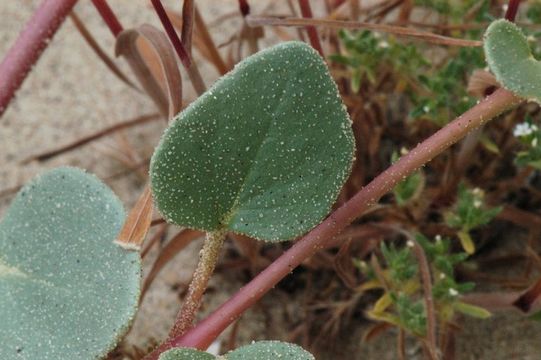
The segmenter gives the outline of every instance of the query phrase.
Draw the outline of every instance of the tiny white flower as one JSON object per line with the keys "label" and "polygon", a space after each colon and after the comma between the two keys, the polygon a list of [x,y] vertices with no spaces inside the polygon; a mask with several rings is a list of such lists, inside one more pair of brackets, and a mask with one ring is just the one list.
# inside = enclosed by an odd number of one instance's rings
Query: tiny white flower
{"label": "tiny white flower", "polygon": [[403,155],[409,154],[407,153],[409,152],[407,148],[403,147],[400,149],[400,154]]}
{"label": "tiny white flower", "polygon": [[443,273],[440,273],[439,277],[441,278],[439,279],[445,279],[446,277],[447,276]]}
{"label": "tiny white flower", "polygon": [[478,197],[482,197],[483,195],[483,190],[477,187],[475,187],[472,191],[473,195],[477,196]]}
{"label": "tiny white flower", "polygon": [[435,237],[435,241],[437,242],[441,242],[442,240],[442,238],[440,234],[437,234]]}
{"label": "tiny white flower", "polygon": [[425,105],[424,107],[423,105],[423,110],[426,114],[427,113],[431,110],[430,109],[429,107]]}
{"label": "tiny white flower", "polygon": [[525,122],[516,125],[513,131],[513,135],[516,137],[522,137],[530,135],[535,131],[537,130],[537,126],[535,125],[530,125],[529,123]]}
{"label": "tiny white flower", "polygon": [[456,289],[452,288],[449,289],[449,294],[452,296],[457,296],[459,293]]}
{"label": "tiny white flower", "polygon": [[527,38],[527,41],[530,42],[535,42],[536,40],[536,39],[533,35],[529,35]]}
{"label": "tiny white flower", "polygon": [[473,206],[476,208],[480,208],[482,205],[482,201],[481,201],[477,199],[475,200],[474,201]]}
{"label": "tiny white flower", "polygon": [[538,138],[536,137],[532,139],[531,143],[532,147],[537,147],[538,143]]}
{"label": "tiny white flower", "polygon": [[378,43],[378,47],[381,48],[387,48],[389,47],[389,43],[386,41],[381,41]]}
{"label": "tiny white flower", "polygon": [[415,247],[414,246],[414,245],[413,241],[409,240],[406,242],[406,245],[411,248]]}

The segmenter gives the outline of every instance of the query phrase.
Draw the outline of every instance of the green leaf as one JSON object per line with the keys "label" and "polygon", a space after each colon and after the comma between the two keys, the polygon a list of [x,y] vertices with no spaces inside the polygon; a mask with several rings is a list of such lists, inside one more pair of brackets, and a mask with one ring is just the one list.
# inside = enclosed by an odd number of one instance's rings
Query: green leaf
{"label": "green leaf", "polygon": [[95,177],[75,168],[60,168],[48,172],[30,182],[19,192],[0,225],[0,359],[5,360],[34,359],[48,360],[67,359],[96,359],[105,356],[126,332],[135,313],[138,302],[140,273],[140,261],[138,253],[121,248],[113,242],[121,228],[125,215],[122,205],[113,192]]}
{"label": "green leaf", "polygon": [[455,309],[456,310],[466,315],[477,318],[484,319],[485,319],[491,316],[491,313],[487,310],[483,308],[474,305],[468,304],[461,302],[457,302],[453,305]]}
{"label": "green leaf", "polygon": [[209,231],[224,229],[270,241],[289,240],[307,231],[319,223],[328,213],[350,171],[354,152],[354,140],[349,119],[336,87],[322,58],[309,46],[300,42],[287,42],[262,51],[244,60],[179,115],[166,131],[152,158],[150,175],[153,193],[157,206],[168,221],[182,226]]}
{"label": "green leaf", "polygon": [[214,355],[201,351],[195,349],[187,348],[177,348],[166,351],[159,356],[159,360],[213,360],[217,358]]}
{"label": "green leaf", "polygon": [[315,360],[314,356],[299,346],[298,345],[277,341],[259,341],[249,345],[243,346],[228,353],[223,357],[227,360],[274,360],[278,359],[283,360]]}
{"label": "green leaf", "polygon": [[514,23],[503,19],[492,22],[487,29],[484,36],[484,49],[488,64],[491,70],[502,85],[509,90],[524,98],[541,103],[541,63],[534,58],[532,54],[526,37],[523,33]]}

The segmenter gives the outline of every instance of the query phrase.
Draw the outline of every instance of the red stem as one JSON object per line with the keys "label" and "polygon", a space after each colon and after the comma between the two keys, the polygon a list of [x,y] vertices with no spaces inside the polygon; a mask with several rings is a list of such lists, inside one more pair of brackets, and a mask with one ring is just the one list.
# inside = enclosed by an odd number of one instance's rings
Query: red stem
{"label": "red stem", "polygon": [[[315,26],[306,26],[307,33],[311,44],[314,49],[316,49],[321,56],[324,57],[323,51],[317,30]],[[299,4],[302,16],[305,18],[312,18],[313,16],[309,0],[299,0]]]}
{"label": "red stem", "polygon": [[510,20],[508,21],[514,22],[517,14],[520,3],[520,0],[509,0],[507,10],[505,15],[505,19]]}
{"label": "red stem", "polygon": [[190,68],[191,64],[191,59],[174,28],[160,0],[150,0],[166,32],[182,63],[185,68]]}
{"label": "red stem", "polygon": [[247,1],[248,0],[239,0],[239,9],[241,13],[242,16],[245,17],[250,14],[250,7]]}
{"label": "red stem", "polygon": [[108,4],[106,0],[92,0],[92,2],[106,24],[115,38],[118,37],[118,34],[123,31],[123,27],[114,13]]}
{"label": "red stem", "polygon": [[0,115],[1,117],[18,89],[21,85],[33,66],[37,61],[44,50],[47,46],[49,41],[54,35],[78,0],[44,0],[40,5],[19,35],[14,45],[10,48],[5,57],[0,65]]}
{"label": "red stem", "polygon": [[225,329],[280,281],[305,260],[321,249],[355,219],[359,217],[400,181],[462,138],[468,133],[496,116],[518,104],[522,101],[507,90],[499,89],[465,113],[431,136],[377,177],[352,198],[296,243],[219,308],[184,335],[167,341],[144,359],[149,360],[156,360],[161,352],[176,346],[206,349],[217,337]]}

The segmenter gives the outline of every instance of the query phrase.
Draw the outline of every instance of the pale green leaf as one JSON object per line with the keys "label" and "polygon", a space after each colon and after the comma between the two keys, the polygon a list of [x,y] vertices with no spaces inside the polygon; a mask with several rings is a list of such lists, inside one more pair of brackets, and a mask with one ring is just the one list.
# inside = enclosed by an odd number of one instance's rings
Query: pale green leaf
{"label": "pale green leaf", "polygon": [[507,20],[501,19],[493,22],[487,29],[484,36],[484,49],[486,58],[490,68],[498,80],[504,87],[520,96],[532,101],[541,102],[541,63],[534,58],[532,54],[526,37],[520,29],[513,23]]}
{"label": "pale green leaf", "polygon": [[60,168],[46,173],[32,181],[21,190],[13,202],[0,226],[0,360],[18,360],[99,359],[106,355],[126,332],[135,313],[138,301],[140,273],[140,261],[138,252],[125,250],[113,242],[122,225],[125,215],[122,205],[113,192],[95,177],[75,168]]}

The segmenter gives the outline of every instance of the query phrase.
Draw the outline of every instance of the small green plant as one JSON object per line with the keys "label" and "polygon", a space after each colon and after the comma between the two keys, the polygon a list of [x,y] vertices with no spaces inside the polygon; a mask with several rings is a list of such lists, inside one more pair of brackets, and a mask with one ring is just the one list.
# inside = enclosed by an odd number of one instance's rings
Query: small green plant
{"label": "small green plant", "polygon": [[[467,93],[465,85],[469,76],[473,70],[484,66],[484,61],[483,52],[477,48],[460,48],[457,53],[431,74],[419,74],[418,81],[424,88],[427,94],[426,96],[413,94],[411,96],[414,107],[410,114],[413,119],[426,118],[440,126],[445,125],[450,118],[464,112],[474,104],[476,100]],[[433,96],[433,94],[438,94],[438,96]]]}
{"label": "small green plant", "polygon": [[363,82],[367,81],[373,86],[376,82],[376,74],[386,67],[392,69],[398,76],[402,77],[405,84],[411,81],[411,77],[418,72],[420,68],[428,66],[428,61],[420,54],[415,46],[411,45],[406,45],[398,42],[392,37],[382,37],[370,31],[363,31],[352,33],[345,30],[340,30],[338,34],[348,54],[333,54],[328,57],[333,61],[346,66],[350,71],[351,87],[353,92],[358,93]]}
{"label": "small green plant", "polygon": [[475,251],[475,244],[470,234],[472,230],[488,223],[503,209],[500,207],[495,207],[489,208],[485,205],[484,198],[485,195],[483,190],[475,187],[472,191],[461,184],[458,190],[458,197],[453,209],[446,213],[445,220],[448,226],[458,230],[457,235],[465,252],[472,255]]}
{"label": "small green plant", "polygon": [[485,318],[490,315],[486,310],[463,302],[459,299],[461,295],[473,289],[473,283],[458,283],[454,276],[454,267],[467,259],[468,255],[464,253],[452,253],[450,247],[450,241],[437,236],[433,242],[421,234],[417,234],[415,238],[418,245],[409,240],[406,246],[399,248],[382,243],[381,250],[384,262],[380,268],[361,262],[356,262],[360,269],[370,280],[361,286],[361,290],[383,289],[383,293],[368,314],[372,319],[385,322],[402,329],[415,336],[423,338],[427,335],[427,314],[423,291],[422,278],[418,264],[412,251],[414,246],[420,246],[425,254],[428,263],[434,307],[440,324],[444,327],[452,322],[456,312],[479,318]]}

